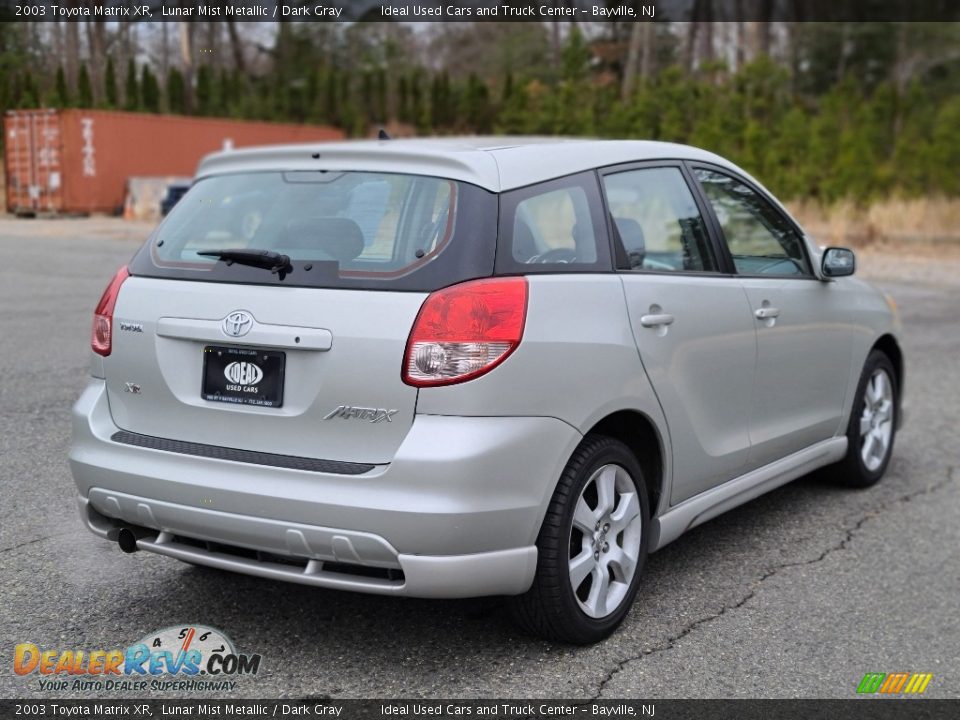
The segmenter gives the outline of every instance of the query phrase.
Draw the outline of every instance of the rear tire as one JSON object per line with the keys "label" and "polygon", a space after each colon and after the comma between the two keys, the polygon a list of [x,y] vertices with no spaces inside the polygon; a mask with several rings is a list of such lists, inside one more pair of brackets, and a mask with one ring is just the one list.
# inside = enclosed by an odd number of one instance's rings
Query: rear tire
{"label": "rear tire", "polygon": [[851,488],[867,488],[876,484],[884,475],[892,455],[899,411],[897,376],[892,363],[885,353],[874,349],[867,358],[856,392],[846,435],[848,439],[848,450],[843,460],[827,469],[828,474],[834,482]]}
{"label": "rear tire", "polygon": [[584,645],[597,642],[609,636],[625,618],[635,598],[648,550],[650,512],[645,483],[639,463],[628,447],[616,439],[600,435],[588,435],[578,446],[561,476],[549,506],[537,540],[538,562],[533,586],[524,594],[510,599],[511,613],[519,625],[529,632],[552,641]]}

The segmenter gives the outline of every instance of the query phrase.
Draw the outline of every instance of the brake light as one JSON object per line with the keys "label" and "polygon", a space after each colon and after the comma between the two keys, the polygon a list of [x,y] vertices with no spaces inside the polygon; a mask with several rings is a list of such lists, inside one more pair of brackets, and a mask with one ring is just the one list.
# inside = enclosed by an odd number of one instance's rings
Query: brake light
{"label": "brake light", "polygon": [[440,290],[429,295],[421,308],[408,339],[404,360],[402,376],[404,383],[418,387],[455,384],[481,376],[503,362],[519,345],[523,333],[527,304],[527,281],[522,276],[471,281]]}
{"label": "brake light", "polygon": [[125,265],[117,271],[105,290],[95,310],[92,329],[91,346],[94,352],[105,357],[111,354],[112,342],[113,313],[121,285],[130,275],[128,269]]}

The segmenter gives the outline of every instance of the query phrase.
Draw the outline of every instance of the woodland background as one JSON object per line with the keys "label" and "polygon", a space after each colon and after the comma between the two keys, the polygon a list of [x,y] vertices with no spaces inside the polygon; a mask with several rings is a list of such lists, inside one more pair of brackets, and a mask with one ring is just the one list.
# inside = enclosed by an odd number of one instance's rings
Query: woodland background
{"label": "woodland background", "polygon": [[[383,127],[395,136],[435,134],[551,134],[660,139],[693,144],[727,156],[751,172],[810,221],[865,241],[899,234],[954,238],[960,229],[960,23],[670,22],[644,23],[244,23],[225,21],[141,23],[92,20],[80,22],[0,22],[0,110],[40,107],[84,107],[337,125],[351,136],[367,136]],[[732,0],[696,0],[694,17],[710,18],[712,7]]]}

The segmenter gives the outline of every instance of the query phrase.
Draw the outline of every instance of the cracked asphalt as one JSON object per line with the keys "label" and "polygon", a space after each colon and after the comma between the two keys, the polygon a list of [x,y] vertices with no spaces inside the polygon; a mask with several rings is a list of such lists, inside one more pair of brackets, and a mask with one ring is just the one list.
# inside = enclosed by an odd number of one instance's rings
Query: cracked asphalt
{"label": "cracked asphalt", "polygon": [[0,475],[4,496],[0,515],[0,697],[85,697],[83,692],[43,693],[35,676],[19,677],[11,670],[14,644],[30,641],[49,648],[120,648],[157,628],[198,622],[225,630],[242,652],[263,654],[261,674],[239,681],[235,697],[539,697],[548,698],[851,697],[864,672],[931,671],[927,697],[960,697],[960,281],[896,277],[896,261],[861,266],[897,299],[902,316],[910,417],[899,436],[888,476],[872,490],[838,489],[814,477],[804,478],[701,526],[650,558],[640,595],[622,629],[606,642],[587,648],[555,646],[517,634],[495,601],[433,602],[357,595],[282,584],[190,566],[144,552],[128,557],[83,529],[75,515],[73,487],[66,461],[71,405],[86,382],[87,347],[92,308],[114,269],[130,257],[149,227],[110,220],[23,221],[0,217],[0,302],[3,308],[0,353]]}

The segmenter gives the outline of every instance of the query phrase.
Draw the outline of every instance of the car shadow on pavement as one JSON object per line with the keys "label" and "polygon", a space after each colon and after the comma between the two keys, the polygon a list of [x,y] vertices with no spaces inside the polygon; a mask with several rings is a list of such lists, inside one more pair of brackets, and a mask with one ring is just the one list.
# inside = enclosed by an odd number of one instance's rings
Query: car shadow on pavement
{"label": "car shadow on pavement", "polygon": [[[844,536],[851,525],[880,501],[885,486],[888,493],[904,482],[899,462],[894,464],[884,486],[861,492],[838,488],[817,475],[808,476],[753,501],[695,529],[649,558],[638,599],[622,629],[605,643],[582,649],[559,646],[521,634],[511,623],[501,599],[439,601],[373,596],[276,582],[200,567],[179,566],[175,592],[166,598],[156,598],[168,615],[188,618],[198,614],[196,621],[224,629],[244,651],[269,653],[284,647],[282,664],[304,662],[317,667],[326,664],[334,675],[362,667],[364,673],[388,673],[403,665],[403,682],[418,687],[434,682],[443,687],[481,692],[495,677],[507,671],[514,660],[586,655],[615,655],[626,646],[639,652],[669,643],[688,628],[741,602],[763,576],[779,567],[806,563]],[[323,683],[335,694],[337,684]]]}

